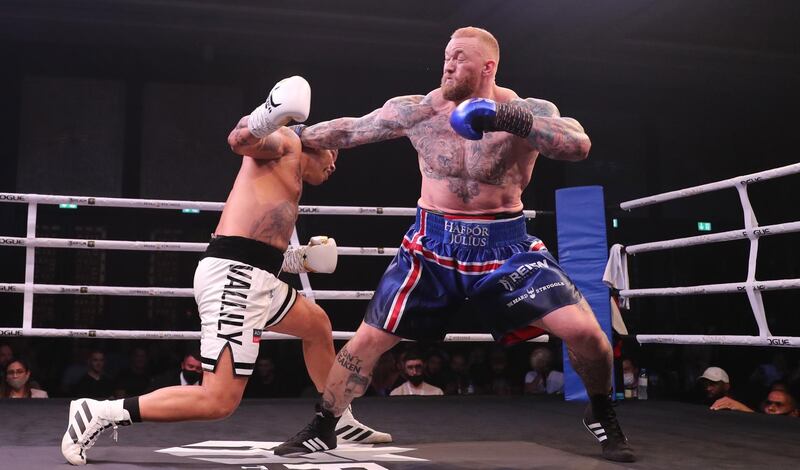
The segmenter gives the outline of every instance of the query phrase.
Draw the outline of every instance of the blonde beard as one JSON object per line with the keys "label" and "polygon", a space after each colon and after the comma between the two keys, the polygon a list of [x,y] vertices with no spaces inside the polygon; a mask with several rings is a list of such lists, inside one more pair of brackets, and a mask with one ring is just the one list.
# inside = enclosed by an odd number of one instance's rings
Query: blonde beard
{"label": "blonde beard", "polygon": [[477,88],[478,80],[476,76],[474,80],[467,79],[461,82],[457,82],[453,85],[448,87],[444,85],[441,86],[443,96],[446,100],[454,102],[460,102],[472,95]]}

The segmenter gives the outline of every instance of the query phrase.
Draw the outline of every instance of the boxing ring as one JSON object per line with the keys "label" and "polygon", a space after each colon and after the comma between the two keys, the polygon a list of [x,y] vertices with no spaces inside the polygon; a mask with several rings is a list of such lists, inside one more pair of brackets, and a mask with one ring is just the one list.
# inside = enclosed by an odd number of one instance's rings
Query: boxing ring
{"label": "boxing ring", "polygon": [[[119,444],[103,437],[91,451],[89,464],[98,468],[192,468],[364,470],[397,469],[553,468],[598,469],[641,468],[741,468],[790,466],[800,460],[800,450],[794,441],[800,430],[800,421],[755,414],[711,412],[702,406],[671,402],[622,402],[617,409],[620,421],[640,460],[629,465],[603,461],[594,438],[584,431],[581,420],[584,404],[551,397],[456,396],[438,397],[362,398],[355,403],[359,419],[393,434],[395,442],[384,446],[346,445],[332,451],[291,458],[275,457],[270,450],[307,421],[313,399],[246,400],[233,416],[221,422],[138,424],[120,431]],[[182,331],[33,328],[33,305],[36,294],[171,297],[193,297],[191,288],[139,287],[43,284],[34,283],[36,248],[106,250],[203,252],[207,243],[53,238],[37,237],[37,207],[46,204],[190,211],[222,211],[222,202],[157,200],[0,193],[0,202],[27,204],[26,237],[0,236],[0,245],[26,249],[24,283],[0,283],[0,293],[23,295],[22,326],[2,328],[2,336],[20,337],[199,340],[200,332]],[[635,335],[640,343],[763,345],[798,347],[800,338],[774,335],[769,329],[760,293],[765,290],[800,288],[800,279],[755,280],[759,237],[800,231],[800,221],[759,227],[746,193],[749,184],[800,172],[799,164],[621,203],[621,208],[626,210],[724,188],[737,188],[745,216],[745,229],[713,234],[625,246],[622,257],[655,251],[745,238],[751,240],[747,280],[726,284],[644,289],[621,288],[619,294],[625,298],[723,293],[746,293],[760,332],[758,336]],[[58,446],[67,421],[68,399],[10,400],[0,405],[0,460],[15,468],[67,468]],[[323,215],[414,217],[415,208],[300,206],[300,216]],[[372,290],[313,290],[307,274],[300,274],[301,293],[312,300],[369,300]],[[341,256],[394,256],[398,248],[341,246],[338,251]],[[450,334],[444,341],[492,341],[490,334]],[[284,334],[264,333],[261,340],[295,339]],[[334,340],[350,339],[352,332],[334,331]],[[291,244],[300,245],[296,229]],[[536,211],[526,211],[527,218],[536,217]]]}
{"label": "boxing ring", "polygon": [[[744,228],[719,233],[637,244],[624,247],[624,256],[706,244],[745,239],[749,239],[749,251],[746,280],[740,282],[664,288],[632,289],[621,289],[619,294],[622,299],[643,297],[741,293],[746,294],[759,332],[758,336],[730,335],[659,335],[637,334],[636,339],[641,343],[734,345],[758,346],[800,347],[800,337],[778,336],[773,334],[769,328],[761,292],[773,290],[800,289],[800,278],[768,280],[756,280],[756,271],[760,237],[791,233],[800,231],[800,221],[760,226],[748,195],[749,185],[800,173],[800,163],[732,178],[715,182],[628,201],[621,203],[620,208],[628,211],[656,204],[720,190],[733,188],[737,191],[743,212]],[[621,263],[627,263],[627,259],[623,259]]]}
{"label": "boxing ring", "polygon": [[[66,295],[89,295],[167,297],[194,298],[192,288],[135,287],[34,284],[35,248],[148,251],[204,252],[208,243],[147,241],[101,240],[54,238],[38,238],[36,234],[38,204],[42,204],[141,209],[160,209],[192,212],[201,211],[222,211],[225,203],[199,201],[159,200],[8,193],[0,193],[0,202],[27,203],[26,237],[13,237],[0,234],[0,246],[25,247],[25,283],[0,283],[0,293],[20,293],[24,296],[22,326],[18,328],[3,328],[1,336],[56,337],[128,339],[200,340],[200,332],[174,331],[33,328],[33,303],[35,294]],[[401,216],[415,217],[416,208],[325,206],[299,206],[299,215]],[[310,300],[368,300],[372,298],[373,291],[352,290],[348,291],[313,290],[308,275],[300,273],[301,293]],[[395,256],[399,248],[369,247],[338,247],[338,254],[344,256]],[[490,334],[449,334],[443,340],[447,342],[477,342],[494,341]],[[262,334],[261,340],[297,339],[293,336],[270,332]],[[351,338],[354,332],[333,331],[334,340],[346,340]],[[292,248],[300,245],[296,228],[291,238]],[[537,211],[529,210],[524,212],[527,218],[536,218]],[[543,335],[531,341],[548,342],[550,337]]]}

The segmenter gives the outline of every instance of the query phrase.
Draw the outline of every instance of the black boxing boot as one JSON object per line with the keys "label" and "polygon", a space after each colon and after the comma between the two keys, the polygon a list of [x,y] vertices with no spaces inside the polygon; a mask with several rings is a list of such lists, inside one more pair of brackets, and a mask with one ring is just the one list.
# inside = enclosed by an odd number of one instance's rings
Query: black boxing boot
{"label": "black boxing boot", "polygon": [[634,462],[636,458],[633,451],[621,429],[616,417],[610,396],[605,394],[590,397],[590,403],[587,407],[583,421],[586,428],[601,444],[603,457],[609,460],[620,462]]}
{"label": "black boxing boot", "polygon": [[323,452],[327,450],[331,450],[337,448],[337,437],[335,432],[335,428],[339,418],[317,404],[315,417],[305,428],[289,439],[282,444],[272,449],[275,455],[291,457],[316,452]]}

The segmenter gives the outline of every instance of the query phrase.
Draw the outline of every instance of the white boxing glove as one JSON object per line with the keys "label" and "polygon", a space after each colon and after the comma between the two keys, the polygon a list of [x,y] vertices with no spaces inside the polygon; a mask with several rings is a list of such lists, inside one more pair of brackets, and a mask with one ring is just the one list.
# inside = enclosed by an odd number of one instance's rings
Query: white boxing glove
{"label": "white boxing glove", "polygon": [[338,252],[335,239],[325,236],[316,236],[311,238],[307,246],[297,247],[290,247],[284,254],[284,259],[282,267],[282,272],[297,273],[304,273],[308,272],[317,273],[333,273],[337,265]]}
{"label": "white boxing glove", "polygon": [[265,137],[291,121],[304,122],[308,117],[310,110],[310,86],[304,78],[299,76],[292,76],[278,82],[272,89],[266,102],[254,109],[248,120],[248,128],[251,134],[259,139]]}

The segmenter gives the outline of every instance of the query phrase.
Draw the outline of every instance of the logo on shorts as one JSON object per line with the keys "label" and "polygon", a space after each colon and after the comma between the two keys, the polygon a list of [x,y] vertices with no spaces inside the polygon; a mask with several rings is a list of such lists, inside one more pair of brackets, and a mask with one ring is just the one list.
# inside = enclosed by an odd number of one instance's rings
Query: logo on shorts
{"label": "logo on shorts", "polygon": [[511,301],[506,304],[507,307],[511,307],[516,304],[526,299],[530,299],[533,300],[536,296],[536,289],[532,288],[528,288],[525,293],[515,298]]}
{"label": "logo on shorts", "polygon": [[242,341],[238,338],[243,336],[243,330],[245,315],[247,307],[246,301],[248,297],[252,281],[252,266],[231,264],[227,276],[228,283],[224,285],[220,305],[219,319],[217,323],[217,337],[238,345],[242,345]]}
{"label": "logo on shorts", "polygon": [[488,246],[489,228],[483,225],[467,224],[460,224],[445,220],[444,223],[444,231],[449,233],[449,237],[445,243],[453,244],[477,247],[483,247]]}
{"label": "logo on shorts", "polygon": [[535,291],[536,293],[540,293],[548,290],[555,287],[565,286],[565,282],[559,281],[557,282],[552,283],[536,288]]}
{"label": "logo on shorts", "polygon": [[257,344],[260,343],[263,330],[259,329],[253,329],[252,342]]}
{"label": "logo on shorts", "polygon": [[532,273],[537,271],[540,269],[547,269],[549,266],[546,260],[543,260],[532,263],[525,264],[519,267],[513,272],[506,276],[505,276],[498,281],[507,291],[513,291],[521,281],[528,277]]}

